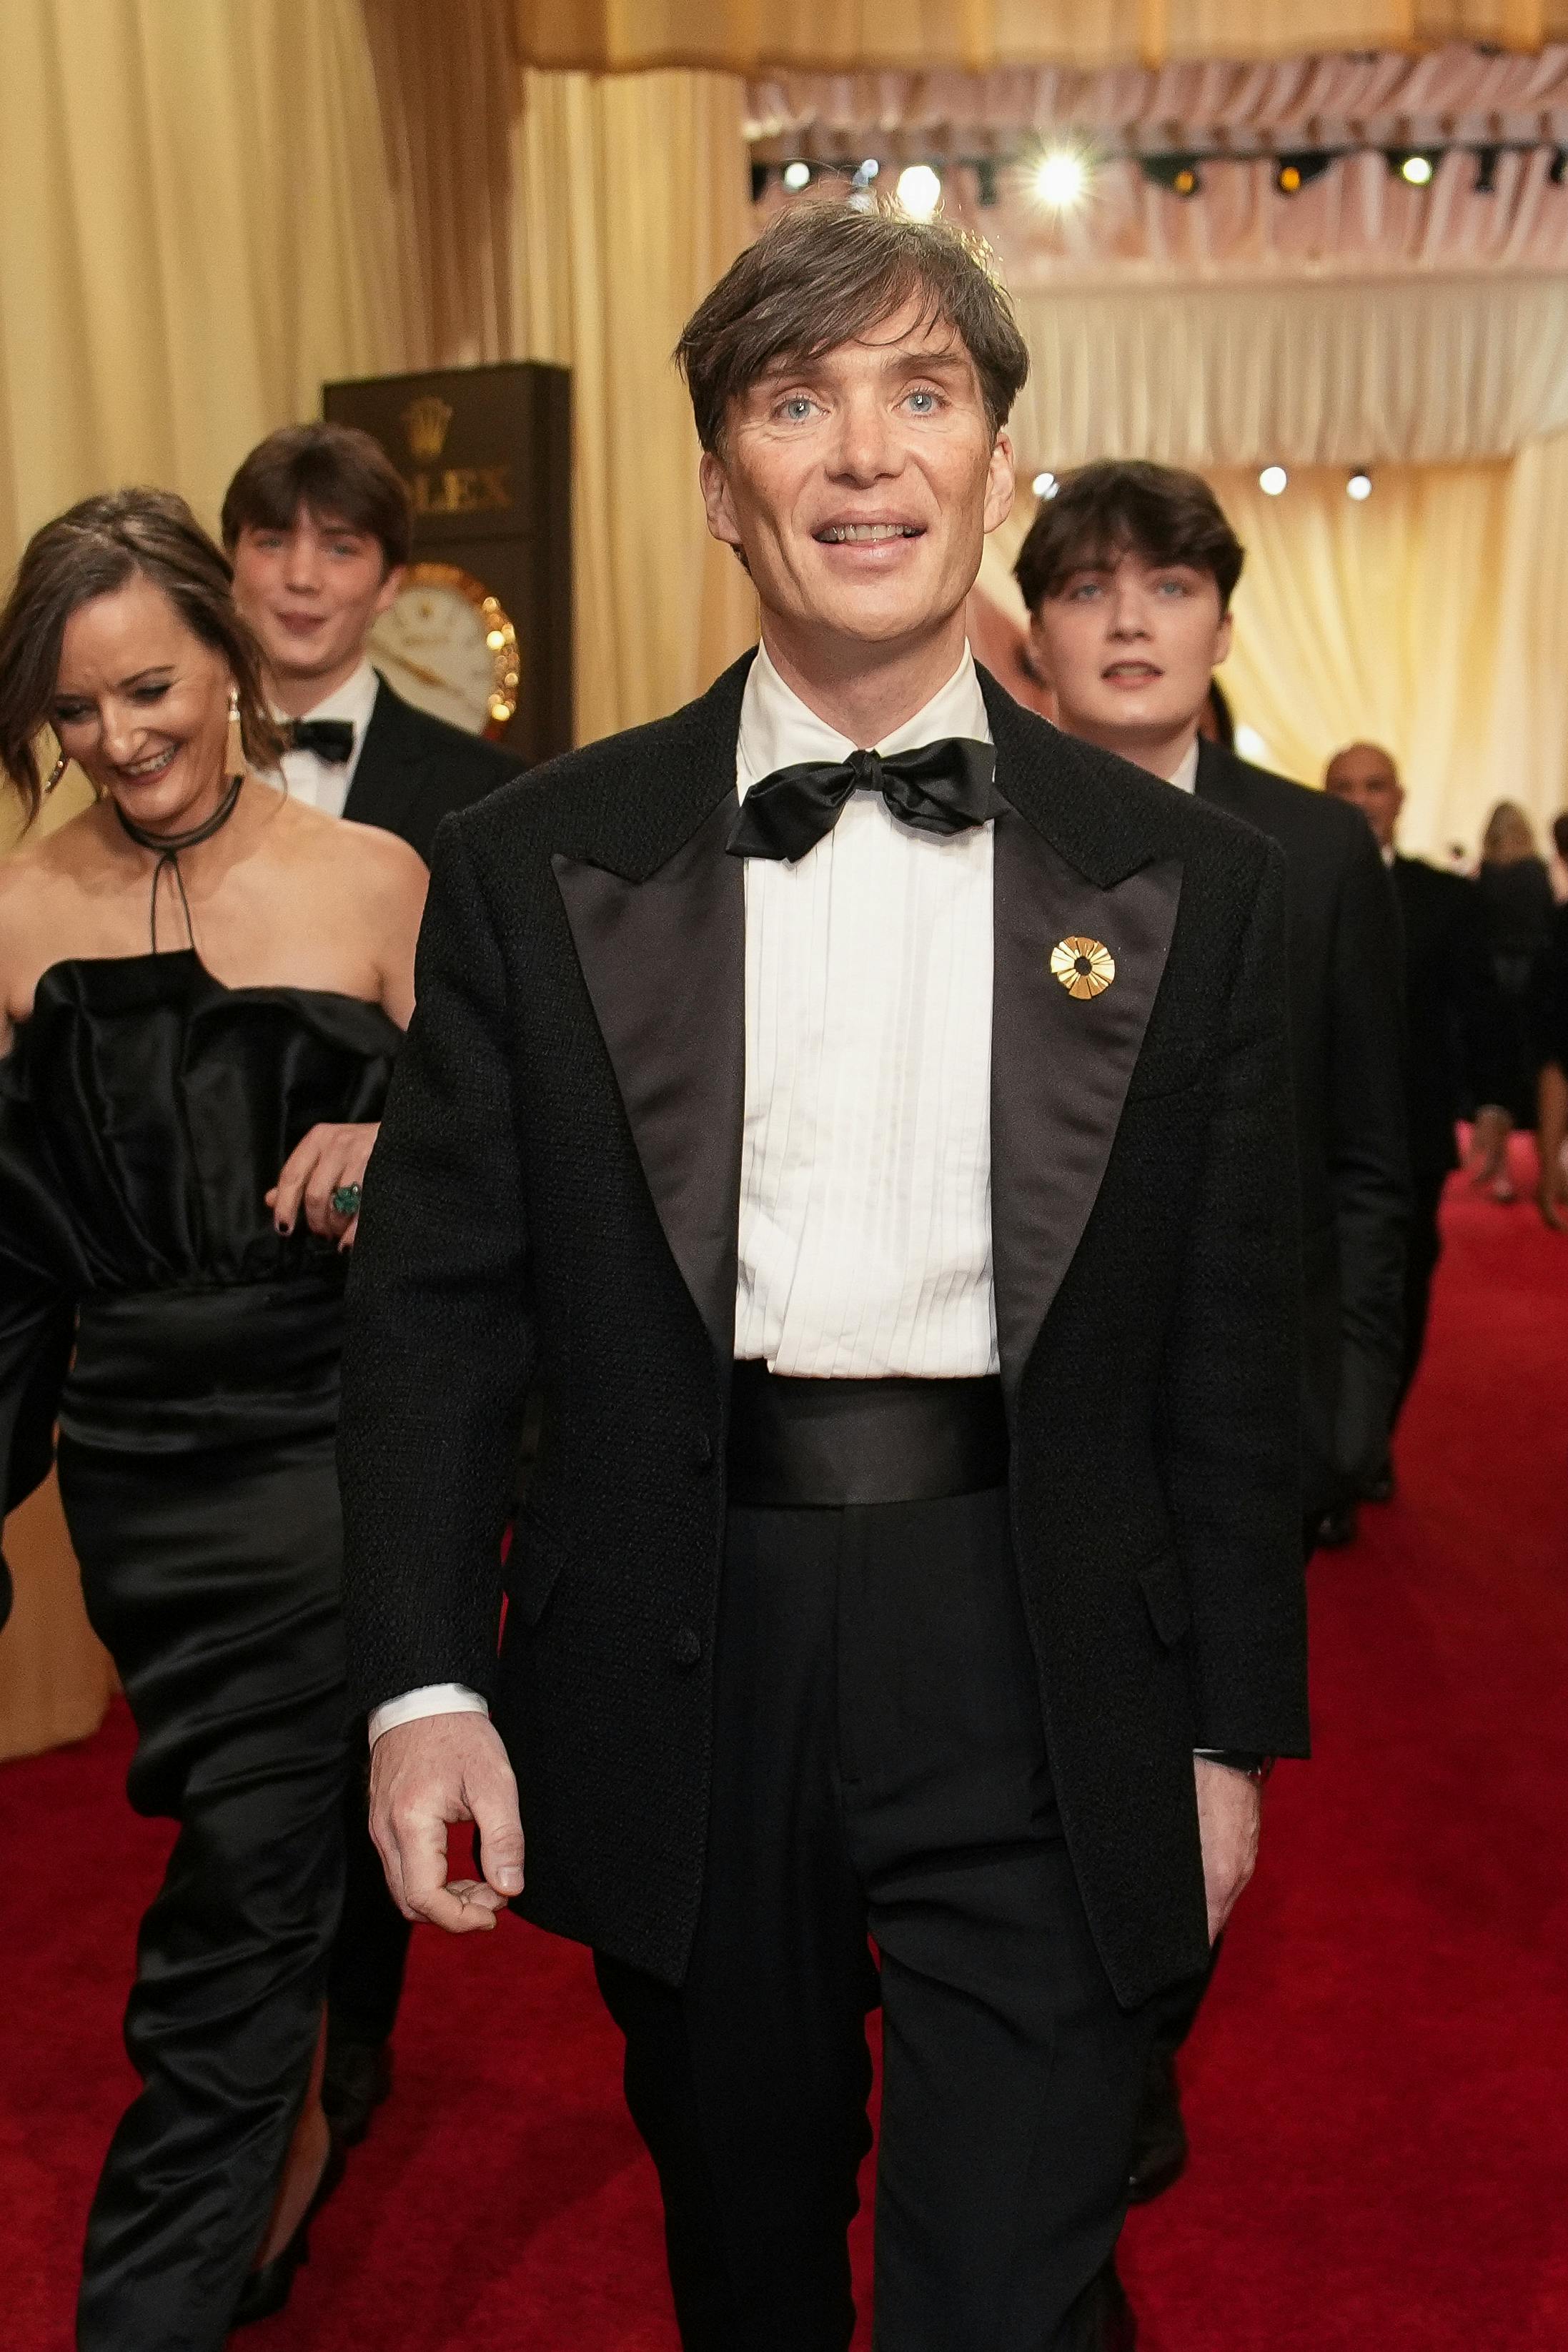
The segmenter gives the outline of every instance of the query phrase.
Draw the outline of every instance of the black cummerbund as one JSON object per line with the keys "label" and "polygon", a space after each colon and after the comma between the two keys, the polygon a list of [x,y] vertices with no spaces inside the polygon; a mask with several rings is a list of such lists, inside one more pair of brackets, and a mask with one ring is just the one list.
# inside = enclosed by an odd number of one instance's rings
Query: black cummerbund
{"label": "black cummerbund", "polygon": [[58,1423],[63,1439],[119,1452],[186,1454],[261,1442],[331,1439],[337,1424],[343,1314],[343,1282],[301,1276],[280,1282],[89,1294],[79,1303],[75,1360],[62,1394]]}
{"label": "black cummerbund", "polygon": [[1008,1475],[1008,1435],[1000,1378],[839,1380],[784,1377],[771,1373],[762,1360],[744,1360],[733,1367],[727,1466],[728,1499],[734,1506],[759,1507],[834,1507],[933,1500],[1003,1486]]}

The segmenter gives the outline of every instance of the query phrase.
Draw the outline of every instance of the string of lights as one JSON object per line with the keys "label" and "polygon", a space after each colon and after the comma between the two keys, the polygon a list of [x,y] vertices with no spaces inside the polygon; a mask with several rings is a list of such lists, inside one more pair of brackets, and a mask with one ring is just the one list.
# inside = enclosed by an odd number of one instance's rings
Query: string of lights
{"label": "string of lights", "polygon": [[[1474,194],[1495,194],[1500,163],[1506,154],[1548,154],[1547,180],[1560,188],[1568,175],[1568,149],[1546,140],[1444,141],[1394,148],[1354,141],[1321,146],[1275,151],[1215,147],[1164,151],[1105,146],[1088,137],[1068,136],[1042,150],[910,163],[899,171],[896,186],[898,202],[913,217],[931,217],[942,202],[944,173],[957,169],[972,173],[979,204],[987,208],[1000,202],[1002,175],[1017,175],[1045,209],[1067,214],[1089,200],[1097,174],[1111,163],[1132,163],[1151,183],[1184,202],[1202,194],[1205,169],[1218,165],[1269,163],[1277,192],[1292,198],[1349,156],[1381,154],[1390,172],[1415,190],[1431,185],[1446,156],[1465,154],[1475,161]],[[856,165],[796,158],[780,164],[759,160],[752,164],[752,200],[762,202],[776,171],[786,193],[798,195],[816,183],[847,182],[849,201],[869,204],[883,166],[874,156]]]}

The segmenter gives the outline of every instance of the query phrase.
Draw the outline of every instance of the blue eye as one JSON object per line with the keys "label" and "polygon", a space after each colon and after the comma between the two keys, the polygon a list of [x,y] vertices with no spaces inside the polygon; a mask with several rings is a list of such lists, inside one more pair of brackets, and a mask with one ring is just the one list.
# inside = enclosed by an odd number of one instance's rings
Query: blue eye
{"label": "blue eye", "polygon": [[813,404],[806,395],[795,395],[788,398],[782,404],[784,415],[793,421],[801,421],[810,413]]}
{"label": "blue eye", "polygon": [[920,404],[916,406],[916,413],[923,415],[934,413],[938,404],[938,394],[929,389],[921,389],[911,393],[909,396],[911,405]]}

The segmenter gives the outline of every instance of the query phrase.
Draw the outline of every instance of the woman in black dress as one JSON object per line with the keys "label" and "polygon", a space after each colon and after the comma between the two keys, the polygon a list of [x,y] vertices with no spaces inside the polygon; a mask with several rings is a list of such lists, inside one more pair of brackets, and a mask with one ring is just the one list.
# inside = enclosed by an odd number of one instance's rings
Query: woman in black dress
{"label": "woman in black dress", "polygon": [[277,761],[253,646],[228,599],[228,565],[176,498],[132,490],[85,502],[35,535],[0,622],[0,765],[34,814],[41,793],[34,740],[46,723],[95,786],[97,805],[0,863],[0,1496],[9,1508],[46,1473],[58,1420],[59,1486],[93,1624],[114,1655],[139,1731],[130,1801],[181,1824],[163,1885],[143,1924],[124,2035],[143,2085],[112,2137],[89,2222],[77,2340],[87,2352],[216,2352],[232,2326],[279,2305],[303,2251],[305,2223],[335,2173],[314,2079],[328,1954],[342,1894],[342,1794],[352,1762],[339,1608],[340,1526],[333,1458],[345,1246],[411,993],[425,867],[400,841],[297,807],[247,767]]}

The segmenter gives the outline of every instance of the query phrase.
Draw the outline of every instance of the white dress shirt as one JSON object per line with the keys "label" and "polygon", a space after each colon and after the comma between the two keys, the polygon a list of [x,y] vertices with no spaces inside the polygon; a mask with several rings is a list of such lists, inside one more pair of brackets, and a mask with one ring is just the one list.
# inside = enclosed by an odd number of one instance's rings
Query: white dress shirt
{"label": "white dress shirt", "polygon": [[[855,793],[832,831],[796,865],[754,858],[746,862],[745,1079],[735,1352],[796,1377],[974,1377],[998,1370],[990,1224],[993,826],[941,838],[900,825],[879,793]],[[843,761],[856,747],[806,708],[760,649],[744,688],[736,756],[739,794],[776,769],[805,761]],[[888,755],[953,735],[992,740],[973,661],[967,646],[955,674],[917,716],[875,747]],[[403,1721],[486,1704],[462,1685],[413,1690],[374,1710],[370,1738]]]}
{"label": "white dress shirt", "polygon": [[[993,829],[989,824],[942,838],[901,826],[878,793],[858,792],[846,803],[833,830],[799,863],[746,860],[746,1080],[742,1164],[735,1354],[795,1378],[974,1377],[998,1370],[989,1234]],[[761,650],[747,678],[739,732],[736,780],[742,795],[770,772],[801,761],[845,761],[856,747],[796,698]],[[875,748],[889,755],[950,736],[992,740],[974,666],[967,646],[958,670],[921,712]]]}
{"label": "white dress shirt", "polygon": [[[301,717],[312,720],[348,720],[354,726],[354,740],[349,759],[342,763],[326,761],[311,751],[288,750],[283,756],[280,771],[289,796],[332,816],[342,817],[381,683],[367,656],[341,686]],[[286,729],[289,720],[274,712]]]}
{"label": "white dress shirt", "polygon": [[1200,749],[1200,739],[1195,737],[1175,771],[1168,780],[1175,788],[1190,794],[1195,793]]}

